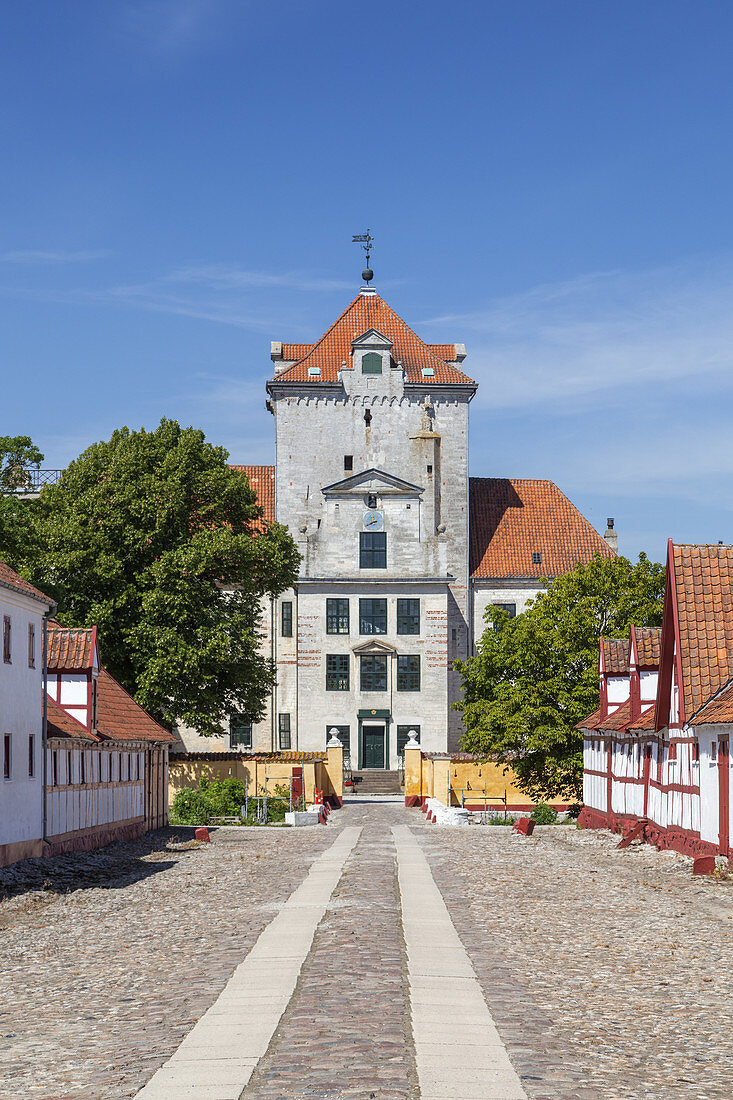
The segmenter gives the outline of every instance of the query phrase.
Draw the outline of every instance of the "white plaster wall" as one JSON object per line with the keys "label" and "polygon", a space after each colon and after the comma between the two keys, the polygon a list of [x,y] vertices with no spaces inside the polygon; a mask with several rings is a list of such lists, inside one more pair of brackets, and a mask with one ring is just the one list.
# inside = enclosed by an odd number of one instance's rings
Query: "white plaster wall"
{"label": "white plaster wall", "polygon": [[[12,632],[12,664],[4,664],[0,651],[0,764],[2,760],[4,733],[12,734],[12,779],[4,781],[0,770],[0,845],[40,839],[43,833],[42,748],[42,635],[43,605],[0,587],[0,631],[4,615],[11,616]],[[28,668],[28,623],[35,624],[36,668]],[[35,735],[35,778],[28,777],[28,737],[31,733]]]}
{"label": "white plaster wall", "polygon": [[629,678],[624,676],[610,676],[606,677],[608,697],[608,703],[613,704],[617,707],[628,700],[630,691],[629,684]]}
{"label": "white plaster wall", "polygon": [[[145,754],[142,750],[126,751],[108,750],[81,749],[77,744],[72,749],[61,739],[50,741],[48,747],[48,776],[49,786],[47,795],[48,835],[52,837],[79,830],[144,816],[145,796]],[[58,760],[58,784],[52,787],[54,750]],[[82,751],[85,757],[85,785],[80,785]],[[113,782],[108,783],[110,751],[113,759]],[[128,758],[131,762],[133,780],[127,781]],[[98,781],[101,760],[102,782]],[[122,778],[120,782],[120,763]]]}
{"label": "white plaster wall", "polygon": [[713,742],[717,744],[718,738],[724,727],[720,726],[701,726],[696,730],[700,747],[700,833],[701,839],[718,845],[719,839],[719,799],[717,754],[714,760],[712,749]]}
{"label": "white plaster wall", "polygon": [[658,676],[658,672],[654,671],[642,671],[639,673],[640,681],[640,698],[643,704],[656,701]]}
{"label": "white plaster wall", "polygon": [[[422,746],[428,751],[444,751],[449,700],[446,672],[448,657],[448,590],[446,585],[415,584],[405,587],[385,581],[381,583],[339,585],[337,590],[327,583],[301,585],[297,601],[298,613],[297,621],[299,656],[298,675],[278,684],[278,712],[291,713],[291,730],[297,728],[297,741],[293,735],[293,747],[305,751],[323,751],[327,725],[349,725],[352,749],[352,763],[355,767],[359,709],[389,710],[392,718],[389,730],[391,768],[397,767],[396,725],[420,725]],[[353,649],[373,640],[393,646],[399,654],[420,655],[421,691],[403,692],[396,690],[396,658],[388,657],[388,690],[384,692],[361,692],[358,658]],[[359,597],[364,598],[386,598],[388,633],[381,635],[363,635],[359,633]],[[336,595],[350,600],[350,634],[326,634],[326,599]],[[326,654],[347,654],[350,662],[350,691],[326,691]],[[420,635],[397,635],[396,630],[397,598],[420,598]]]}
{"label": "white plaster wall", "polygon": [[471,581],[472,593],[472,614],[473,644],[474,648],[479,641],[487,625],[484,619],[485,611],[489,605],[502,603],[515,603],[517,616],[526,610],[529,603],[542,590],[534,584],[522,585],[518,582],[512,586],[506,583],[485,581],[477,579]]}

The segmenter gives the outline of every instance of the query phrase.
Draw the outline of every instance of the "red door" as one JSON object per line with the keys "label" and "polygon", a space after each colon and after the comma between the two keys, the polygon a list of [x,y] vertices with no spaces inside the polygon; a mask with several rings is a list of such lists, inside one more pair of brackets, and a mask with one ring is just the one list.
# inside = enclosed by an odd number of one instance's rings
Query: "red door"
{"label": "red door", "polygon": [[720,853],[727,856],[729,848],[729,743],[728,738],[718,740],[718,778],[719,800],[719,841]]}
{"label": "red door", "polygon": [[652,745],[645,745],[644,750],[643,778],[644,786],[644,793],[643,816],[648,817],[648,808],[652,754]]}

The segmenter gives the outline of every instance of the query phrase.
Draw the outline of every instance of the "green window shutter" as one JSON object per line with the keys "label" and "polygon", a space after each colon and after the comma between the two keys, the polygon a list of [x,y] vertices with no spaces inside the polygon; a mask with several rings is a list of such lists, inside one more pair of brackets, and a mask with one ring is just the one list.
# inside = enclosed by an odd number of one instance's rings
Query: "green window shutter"
{"label": "green window shutter", "polygon": [[362,374],[382,375],[382,355],[373,352],[363,355],[362,360]]}

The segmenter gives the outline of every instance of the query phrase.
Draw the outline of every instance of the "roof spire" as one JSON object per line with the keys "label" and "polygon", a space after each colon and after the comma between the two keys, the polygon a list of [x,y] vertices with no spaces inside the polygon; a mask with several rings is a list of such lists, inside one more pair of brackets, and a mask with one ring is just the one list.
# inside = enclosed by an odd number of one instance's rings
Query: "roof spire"
{"label": "roof spire", "polygon": [[352,239],[352,243],[359,243],[366,253],[366,266],[362,273],[362,278],[367,285],[373,278],[373,272],[369,265],[373,239],[374,239],[370,234],[369,229],[365,234],[353,235]]}

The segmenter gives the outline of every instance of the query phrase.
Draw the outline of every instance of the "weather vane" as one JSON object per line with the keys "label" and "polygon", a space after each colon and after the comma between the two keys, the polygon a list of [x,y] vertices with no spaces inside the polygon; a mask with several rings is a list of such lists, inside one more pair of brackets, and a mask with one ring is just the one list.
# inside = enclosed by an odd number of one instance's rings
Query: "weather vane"
{"label": "weather vane", "polygon": [[365,234],[353,235],[352,239],[352,243],[360,243],[366,254],[366,267],[362,273],[363,280],[367,283],[373,279],[373,272],[369,266],[370,258],[370,253],[372,249],[372,243],[374,239],[368,230]]}

